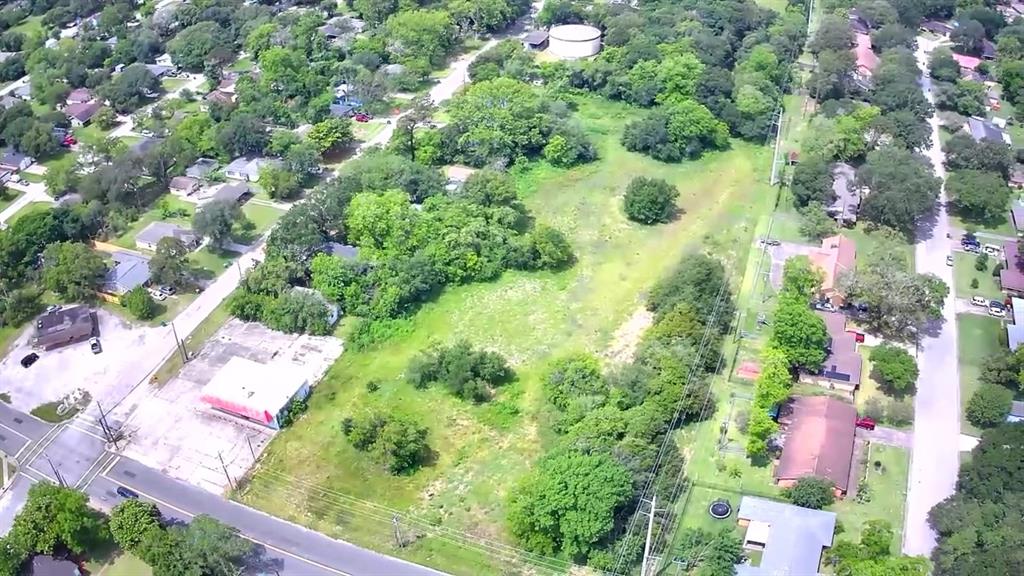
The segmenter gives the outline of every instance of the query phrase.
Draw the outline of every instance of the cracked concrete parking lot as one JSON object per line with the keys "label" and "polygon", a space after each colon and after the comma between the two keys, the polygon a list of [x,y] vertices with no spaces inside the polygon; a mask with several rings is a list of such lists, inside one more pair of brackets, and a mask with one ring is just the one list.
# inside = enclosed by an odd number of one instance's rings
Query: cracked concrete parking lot
{"label": "cracked concrete parking lot", "polygon": [[125,455],[174,477],[219,494],[229,487],[224,468],[234,481],[246,473],[273,435],[273,430],[209,408],[200,401],[201,390],[232,357],[239,356],[264,364],[284,364],[288,369],[300,371],[311,383],[317,382],[342,351],[342,342],[338,338],[288,334],[273,331],[261,325],[232,319],[213,336],[190,362],[171,380],[142,399],[124,428],[129,437]]}

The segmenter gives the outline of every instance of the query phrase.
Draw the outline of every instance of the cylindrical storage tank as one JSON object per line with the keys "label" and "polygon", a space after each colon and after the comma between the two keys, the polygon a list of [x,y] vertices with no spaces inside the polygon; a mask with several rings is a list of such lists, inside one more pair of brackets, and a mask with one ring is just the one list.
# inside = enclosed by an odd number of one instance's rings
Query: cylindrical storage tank
{"label": "cylindrical storage tank", "polygon": [[549,32],[549,51],[556,56],[567,59],[585,58],[596,55],[600,51],[601,43],[601,31],[597,28],[591,26],[578,24],[569,24],[552,27]]}

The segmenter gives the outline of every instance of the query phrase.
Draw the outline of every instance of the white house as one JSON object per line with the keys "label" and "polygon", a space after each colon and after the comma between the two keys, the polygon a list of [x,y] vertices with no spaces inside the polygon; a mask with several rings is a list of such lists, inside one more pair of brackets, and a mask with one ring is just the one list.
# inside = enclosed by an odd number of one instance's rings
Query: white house
{"label": "white house", "polygon": [[158,66],[174,67],[173,59],[167,52],[156,57],[155,62]]}
{"label": "white house", "polygon": [[262,168],[280,166],[280,161],[264,158],[247,157],[243,156],[235,159],[228,165],[224,168],[224,173],[227,178],[249,182],[257,182],[259,179],[259,173]]}

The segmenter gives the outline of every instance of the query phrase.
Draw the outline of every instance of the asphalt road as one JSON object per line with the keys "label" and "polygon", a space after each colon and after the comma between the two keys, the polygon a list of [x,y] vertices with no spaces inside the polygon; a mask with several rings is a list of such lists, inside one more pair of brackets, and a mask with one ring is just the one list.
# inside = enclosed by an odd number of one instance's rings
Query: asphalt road
{"label": "asphalt road", "polygon": [[[934,274],[946,282],[950,292],[943,306],[943,322],[934,335],[922,337],[918,349],[918,364],[920,371],[915,399],[915,415],[903,547],[904,554],[929,556],[936,543],[935,534],[928,523],[927,516],[932,507],[953,493],[959,466],[960,389],[957,357],[956,310],[952,268],[946,264],[946,257],[951,253],[949,239],[950,227],[946,207],[944,155],[940,146],[938,117],[934,115],[929,121],[932,131],[932,146],[923,152],[932,163],[936,175],[944,180],[933,228],[920,233],[915,249],[917,272]],[[919,67],[927,70],[927,53],[936,45],[919,36],[917,56]],[[921,83],[925,95],[934,103],[930,76],[922,76]]]}

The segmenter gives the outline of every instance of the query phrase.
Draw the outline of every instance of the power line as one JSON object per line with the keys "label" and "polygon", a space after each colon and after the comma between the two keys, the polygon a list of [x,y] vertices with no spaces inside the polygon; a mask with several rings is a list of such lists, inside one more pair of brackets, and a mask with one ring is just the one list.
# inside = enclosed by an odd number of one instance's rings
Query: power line
{"label": "power line", "polygon": [[274,490],[293,499],[297,487],[305,491],[305,495],[318,501],[321,508],[339,509],[377,521],[386,526],[388,531],[394,531],[396,517],[404,524],[456,545],[477,550],[490,555],[499,555],[559,573],[563,573],[574,566],[571,562],[539,555],[482,537],[462,532],[374,502],[368,501],[314,484],[279,472],[266,470],[258,482],[250,484],[249,488],[258,491],[262,489]]}
{"label": "power line", "polygon": [[613,572],[622,573],[620,569],[627,557],[628,543],[633,536],[641,513],[640,504],[645,500],[649,500],[655,485],[662,462],[670,446],[675,443],[672,431],[677,427],[685,400],[698,372],[705,353],[710,345],[711,335],[716,325],[727,291],[728,282],[724,282],[720,288],[710,315],[695,358],[690,367],[688,378],[677,402],[675,413],[661,443],[656,460],[651,470],[640,497],[637,508],[634,512],[623,535]]}

